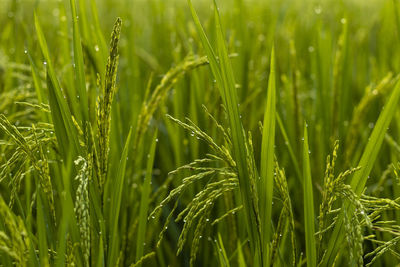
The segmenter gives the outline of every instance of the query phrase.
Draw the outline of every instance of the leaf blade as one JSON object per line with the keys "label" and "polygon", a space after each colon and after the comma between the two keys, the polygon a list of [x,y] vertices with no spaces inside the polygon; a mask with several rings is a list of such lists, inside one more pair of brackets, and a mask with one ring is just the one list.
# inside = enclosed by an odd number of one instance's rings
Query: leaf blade
{"label": "leaf blade", "polygon": [[264,258],[264,265],[269,267],[269,244],[271,236],[271,228],[269,222],[271,222],[272,205],[274,170],[274,157],[275,133],[276,96],[275,71],[275,53],[273,47],[271,51],[270,72],[268,86],[266,105],[264,115],[261,151],[261,167],[259,188],[260,210],[260,217],[261,221],[266,223],[261,223],[262,240],[263,250],[266,255]]}
{"label": "leaf blade", "polygon": [[125,179],[125,174],[127,159],[128,152],[131,136],[132,129],[130,129],[121,157],[116,177],[114,183],[110,207],[108,219],[110,220],[110,228],[109,233],[110,239],[110,244],[108,256],[108,266],[115,266],[117,261],[117,253],[119,249],[118,234],[118,222],[119,216],[122,197],[123,188]]}
{"label": "leaf blade", "polygon": [[[400,96],[400,81],[398,81],[387,103],[379,116],[371,135],[362,155],[358,165],[362,168],[355,174],[351,182],[351,186],[357,195],[361,195],[363,191],[370,173],[375,162],[389,125],[396,111]],[[330,266],[334,261],[339,250],[340,245],[344,238],[343,232],[342,230],[344,226],[343,217],[343,212],[339,218],[330,238],[327,251],[322,263],[322,266]],[[350,202],[345,202],[342,208],[346,209],[350,206]]]}
{"label": "leaf blade", "polygon": [[314,209],[311,170],[310,166],[309,149],[308,140],[307,125],[305,122],[304,127],[304,133],[303,156],[303,191],[304,211],[304,215],[306,239],[306,250],[307,266],[311,267],[315,267],[317,258],[316,254],[315,235],[314,215],[315,216]]}

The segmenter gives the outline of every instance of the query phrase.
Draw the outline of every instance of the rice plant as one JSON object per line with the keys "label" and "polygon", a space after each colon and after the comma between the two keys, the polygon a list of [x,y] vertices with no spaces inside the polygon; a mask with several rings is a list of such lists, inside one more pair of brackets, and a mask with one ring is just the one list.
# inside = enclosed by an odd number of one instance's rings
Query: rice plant
{"label": "rice plant", "polygon": [[150,1],[72,0],[47,1],[3,0],[0,7],[0,266],[323,266],[398,266],[400,261],[400,113],[398,108],[400,95],[400,5],[397,0],[346,1],[248,0]]}

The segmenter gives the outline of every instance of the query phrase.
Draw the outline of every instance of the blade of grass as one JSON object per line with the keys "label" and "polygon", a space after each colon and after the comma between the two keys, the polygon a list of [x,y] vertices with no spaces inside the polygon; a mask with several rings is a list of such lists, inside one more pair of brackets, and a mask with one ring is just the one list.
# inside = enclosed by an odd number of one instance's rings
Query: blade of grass
{"label": "blade of grass", "polygon": [[[57,227],[57,238],[53,238],[57,241],[57,255],[59,255],[55,260],[54,266],[59,267],[65,266],[66,257],[67,242],[68,242],[67,238],[70,237],[70,241],[73,243],[81,243],[81,238],[77,222],[74,209],[74,202],[72,198],[71,185],[71,176],[73,171],[72,152],[70,152],[67,157],[66,164],[62,165],[58,173],[59,177],[61,177],[60,181],[57,181],[56,186],[57,190],[62,193],[60,194],[61,212],[61,218]],[[74,256],[77,266],[82,266],[82,250],[75,250]]]}
{"label": "blade of grass", "polygon": [[231,63],[230,63],[225,45],[217,7],[214,1],[215,22],[217,37],[217,42],[219,61],[202,27],[196,12],[192,4],[191,0],[187,0],[200,38],[207,55],[213,75],[220,91],[220,93],[227,110],[232,137],[234,156],[237,166],[241,196],[244,203],[244,208],[246,215],[246,223],[250,241],[250,246],[255,256],[254,265],[262,265],[262,256],[259,232],[260,231],[254,206],[249,173],[247,168],[248,164],[246,148],[245,143],[246,141],[240,119],[237,95]]}
{"label": "blade of grass", "polygon": [[49,266],[48,252],[48,247],[46,233],[46,228],[44,220],[43,207],[41,199],[42,194],[38,186],[37,189],[37,193],[38,191],[37,200],[37,217],[36,215],[37,223],[38,234],[39,248],[39,253],[40,265],[43,266]]}
{"label": "blade of grass", "polygon": [[264,261],[264,266],[269,266],[269,246],[271,235],[271,224],[270,226],[272,209],[273,186],[274,174],[274,157],[275,135],[275,123],[276,101],[275,70],[275,58],[274,46],[271,51],[270,71],[266,104],[264,116],[261,151],[261,168],[259,186],[259,206],[261,223],[262,243],[262,248],[265,256],[263,257]]}
{"label": "blade of grass", "polygon": [[[97,10],[96,0],[90,0],[90,7],[93,19],[93,21],[95,32],[94,34],[98,43],[98,48],[100,56],[101,61],[100,59],[101,66],[103,66],[107,60],[107,44],[103,34],[101,30],[99,19],[99,16]],[[104,72],[99,75],[104,78]],[[104,69],[100,68],[99,68],[101,72]]]}
{"label": "blade of grass", "polygon": [[[44,90],[42,87],[41,81],[37,67],[34,62],[29,52],[27,52],[27,53],[31,68],[31,72],[34,86],[35,87],[35,91],[37,95],[39,105],[40,104],[45,103],[43,93],[44,95]],[[44,113],[41,113],[42,119],[45,121],[50,121],[50,117],[48,113],[42,114]]]}
{"label": "blade of grass", "polygon": [[306,250],[307,266],[311,267],[315,267],[317,258],[316,253],[315,236],[314,215],[313,189],[312,191],[312,181],[310,165],[309,150],[308,140],[307,125],[308,124],[304,123],[304,135],[303,158],[303,180],[304,217],[305,228]]}
{"label": "blade of grass", "polygon": [[[148,156],[147,161],[147,165],[145,178],[144,182],[142,186],[141,195],[140,209],[139,214],[139,221],[137,242],[136,253],[136,263],[140,260],[143,255],[143,251],[147,222],[147,217],[149,205],[149,197],[151,190],[152,169],[153,167],[156,147],[157,141],[157,130],[154,134],[153,139]],[[142,265],[140,264],[137,266],[139,267]]]}
{"label": "blade of grass", "polygon": [[[73,25],[73,39],[74,59],[75,81],[75,87],[76,85],[78,95],[76,97],[80,105],[80,109],[82,113],[82,121],[83,121],[82,125],[86,125],[83,123],[89,119],[88,100],[87,96],[86,87],[84,68],[83,55],[82,51],[81,38],[78,21],[78,17],[77,13],[75,0],[70,0],[71,10]],[[75,99],[71,101],[76,101]],[[85,127],[82,128],[85,129]]]}
{"label": "blade of grass", "polygon": [[128,151],[130,142],[132,129],[129,132],[120,160],[117,173],[115,179],[112,180],[113,186],[112,185],[113,190],[111,193],[111,204],[108,219],[110,223],[109,238],[109,243],[108,262],[108,266],[114,266],[116,265],[118,253],[120,248],[119,247],[118,222],[122,197],[122,193],[125,181],[125,172],[127,160]]}
{"label": "blade of grass", "polygon": [[225,248],[223,244],[222,238],[220,233],[218,233],[218,242],[216,245],[219,258],[220,264],[220,266],[229,267],[230,265],[229,260],[227,256]]}
{"label": "blade of grass", "polygon": [[239,267],[246,267],[246,265],[242,249],[242,245],[238,239],[237,245],[237,249],[238,255],[237,257],[238,263],[237,263]]}
{"label": "blade of grass", "polygon": [[38,39],[47,67],[47,84],[49,92],[49,100],[53,122],[57,139],[61,153],[65,160],[68,155],[68,151],[72,149],[74,157],[75,158],[80,149],[78,135],[72,121],[72,116],[67,104],[67,103],[62,94],[61,89],[51,62],[47,44],[36,13],[35,12],[34,17],[36,30]]}
{"label": "blade of grass", "polygon": [[26,52],[30,63],[31,68],[32,78],[35,89],[37,95],[38,101],[39,104],[44,103],[44,98],[42,95],[44,91],[42,87],[38,70],[30,54],[27,50]]}
{"label": "blade of grass", "polygon": [[394,0],[393,1],[393,9],[395,17],[397,33],[397,35],[399,39],[400,42],[400,14],[399,5],[398,1]]}
{"label": "blade of grass", "polygon": [[[355,173],[351,181],[351,186],[357,195],[361,195],[365,187],[368,178],[379,152],[381,146],[390,123],[397,109],[400,96],[400,80],[396,85],[387,103],[381,113],[369,138],[369,140],[365,148],[358,165],[362,169]],[[331,266],[333,263],[339,250],[341,244],[344,238],[343,223],[343,213],[342,213],[332,233],[325,256],[322,263],[322,266]],[[350,202],[345,202],[342,208],[346,210],[350,206]],[[351,212],[347,213],[351,215]]]}
{"label": "blade of grass", "polygon": [[282,121],[279,114],[277,112],[276,114],[276,118],[281,132],[288,150],[290,157],[294,166],[295,171],[299,180],[301,183],[303,182],[301,173],[298,161],[296,156],[295,155],[288,136]]}

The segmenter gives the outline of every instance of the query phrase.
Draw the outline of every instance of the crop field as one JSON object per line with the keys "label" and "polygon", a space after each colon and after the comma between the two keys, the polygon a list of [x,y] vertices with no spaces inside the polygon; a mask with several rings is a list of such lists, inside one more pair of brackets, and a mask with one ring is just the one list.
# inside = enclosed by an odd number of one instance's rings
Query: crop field
{"label": "crop field", "polygon": [[281,266],[400,266],[400,0],[59,0],[0,0],[0,266],[97,266],[178,267],[189,266],[258,267]]}

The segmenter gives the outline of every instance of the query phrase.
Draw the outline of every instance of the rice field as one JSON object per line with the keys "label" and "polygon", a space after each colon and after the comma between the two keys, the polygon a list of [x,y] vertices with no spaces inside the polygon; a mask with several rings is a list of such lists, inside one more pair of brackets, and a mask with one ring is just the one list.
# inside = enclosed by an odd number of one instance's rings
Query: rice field
{"label": "rice field", "polygon": [[400,266],[400,2],[396,0],[306,0],[146,0],[1,0],[0,5],[0,266],[219,266],[230,267],[261,266]]}

